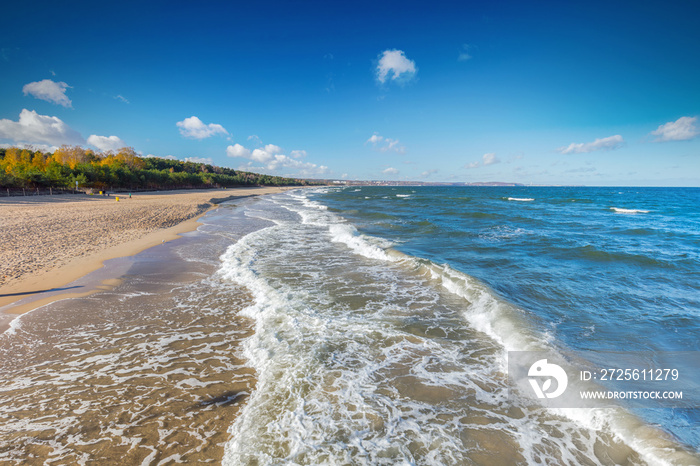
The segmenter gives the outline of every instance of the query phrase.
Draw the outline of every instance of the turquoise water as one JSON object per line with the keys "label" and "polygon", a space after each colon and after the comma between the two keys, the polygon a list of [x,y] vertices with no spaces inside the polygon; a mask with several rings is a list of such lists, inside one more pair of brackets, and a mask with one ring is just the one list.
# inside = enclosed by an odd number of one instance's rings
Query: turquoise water
{"label": "turquoise water", "polygon": [[[243,355],[257,374],[257,386],[230,430],[233,440],[227,444],[224,464],[700,464],[698,418],[695,408],[632,409],[622,406],[600,409],[549,409],[508,388],[508,351],[552,351],[572,357],[601,350],[658,354],[671,351],[698,351],[698,271],[700,267],[700,189],[347,187],[299,190],[260,198],[235,209],[258,226],[230,246],[221,257],[221,267],[211,280],[242,285],[251,292],[254,303],[241,313],[253,321],[254,334],[245,341]],[[698,374],[680,370],[698,384]]]}

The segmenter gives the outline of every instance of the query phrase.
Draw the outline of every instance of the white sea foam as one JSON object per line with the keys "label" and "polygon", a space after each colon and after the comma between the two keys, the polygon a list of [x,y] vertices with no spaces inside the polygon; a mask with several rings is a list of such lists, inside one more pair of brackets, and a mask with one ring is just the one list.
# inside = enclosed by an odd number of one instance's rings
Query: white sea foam
{"label": "white sea foam", "polygon": [[617,213],[631,214],[642,213],[647,213],[651,212],[649,210],[635,209],[629,209],[623,208],[611,207],[610,209]]}
{"label": "white sea foam", "polygon": [[357,233],[357,230],[352,225],[346,224],[333,224],[328,227],[331,234],[331,241],[345,244],[356,253],[369,258],[387,261],[392,261],[391,257],[386,253],[384,249],[372,244],[365,238]]}
{"label": "white sea foam", "polygon": [[507,199],[510,201],[517,201],[526,202],[533,201],[536,199],[532,198],[520,198],[508,197]]}
{"label": "white sea foam", "polygon": [[1,336],[8,336],[13,335],[21,328],[22,324],[21,319],[22,315],[18,316],[9,322],[8,328],[0,335]]}
{"label": "white sea foam", "polygon": [[403,198],[407,198],[412,196],[409,194],[396,194],[396,197]]}
{"label": "white sea foam", "polygon": [[358,233],[356,228],[328,210],[327,206],[311,200],[303,194],[293,196],[299,203],[283,204],[282,207],[298,214],[302,219],[303,224],[327,227],[331,241],[345,244],[357,254],[370,258],[388,261],[392,260],[385,250],[391,246],[391,242],[377,238],[372,238]]}
{"label": "white sea foam", "polygon": [[[231,428],[232,440],[227,446],[224,464],[284,462],[294,463],[343,462],[349,461],[360,464],[392,464],[398,461],[412,461],[416,452],[409,451],[407,439],[431,451],[424,459],[424,464],[441,464],[460,461],[463,450],[455,423],[439,421],[445,396],[458,398],[460,393],[471,393],[482,402],[496,405],[504,400],[504,393],[485,389],[493,379],[493,363],[473,361],[467,366],[463,347],[459,340],[446,346],[444,342],[406,333],[395,326],[395,318],[405,314],[405,309],[391,305],[391,296],[417,304],[422,301],[434,302],[438,295],[421,285],[422,279],[401,279],[381,260],[377,266],[368,265],[365,272],[377,275],[375,281],[356,283],[367,291],[372,289],[383,290],[384,298],[368,303],[370,309],[347,311],[317,286],[334,279],[341,288],[345,275],[328,277],[313,289],[295,287],[268,276],[274,257],[268,261],[260,256],[258,248],[268,250],[290,226],[275,226],[249,235],[230,248],[223,257],[222,276],[245,285],[253,294],[256,303],[244,312],[255,320],[256,333],[245,343],[245,354],[258,373],[258,384],[246,407]],[[412,399],[400,391],[414,389],[421,386],[426,390],[438,390],[438,404]],[[509,424],[510,418],[504,414],[490,413],[501,430]],[[418,378],[403,389],[402,377]],[[309,265],[299,264],[304,271]]]}
{"label": "white sea foam", "polygon": [[479,237],[482,238],[492,240],[499,240],[508,239],[524,235],[529,233],[528,231],[522,228],[515,228],[505,225],[498,225],[487,230],[479,234]]}
{"label": "white sea foam", "polygon": [[[43,308],[45,306],[39,306],[19,315],[11,320],[8,324],[8,328],[4,332],[0,333],[0,337],[6,336],[9,337],[15,335],[17,331],[22,328],[22,319],[28,316],[38,310]],[[72,298],[65,298],[60,301]],[[46,305],[50,306],[51,304]]]}

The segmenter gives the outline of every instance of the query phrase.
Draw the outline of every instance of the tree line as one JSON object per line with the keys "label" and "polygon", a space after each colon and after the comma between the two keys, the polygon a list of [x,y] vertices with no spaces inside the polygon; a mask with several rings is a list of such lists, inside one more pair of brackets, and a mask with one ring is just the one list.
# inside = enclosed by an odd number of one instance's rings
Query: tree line
{"label": "tree line", "polygon": [[206,164],[151,157],[141,157],[129,146],[114,152],[97,152],[77,146],[63,146],[52,153],[12,147],[8,148],[0,148],[0,188],[28,188],[32,189],[65,188],[74,188],[77,182],[79,187],[104,190],[111,189],[160,189],[224,187],[259,185],[286,186],[312,184],[305,180],[287,178],[240,171]]}

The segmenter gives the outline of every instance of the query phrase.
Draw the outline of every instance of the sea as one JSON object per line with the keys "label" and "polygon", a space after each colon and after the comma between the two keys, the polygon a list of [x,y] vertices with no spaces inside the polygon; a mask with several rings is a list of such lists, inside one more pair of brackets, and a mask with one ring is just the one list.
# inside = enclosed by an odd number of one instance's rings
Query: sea
{"label": "sea", "polygon": [[[59,301],[16,319],[0,339],[0,463],[18,464],[27,459],[82,464],[126,458],[134,464],[167,464],[183,461],[215,462],[230,465],[354,464],[363,465],[700,465],[700,403],[693,390],[700,386],[700,194],[697,188],[341,186],[300,189],[228,202],[206,215],[196,233],[114,264],[126,270],[119,285],[85,297]],[[682,404],[610,402],[604,406],[553,408],[513,388],[509,375],[509,355],[528,351],[547,353],[568,360],[610,363],[616,354],[651,364],[662,356],[682,375],[687,392]]]}

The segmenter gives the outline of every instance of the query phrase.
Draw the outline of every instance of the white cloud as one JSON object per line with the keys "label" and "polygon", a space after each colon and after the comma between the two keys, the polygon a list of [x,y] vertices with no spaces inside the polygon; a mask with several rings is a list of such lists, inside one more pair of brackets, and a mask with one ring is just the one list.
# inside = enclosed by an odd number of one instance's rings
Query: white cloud
{"label": "white cloud", "polygon": [[248,136],[247,140],[252,141],[256,144],[258,145],[262,145],[262,140],[256,135],[251,135],[249,136]]}
{"label": "white cloud", "polygon": [[484,166],[500,163],[500,158],[499,160],[495,153],[487,153],[482,156]]}
{"label": "white cloud", "polygon": [[238,157],[249,158],[252,152],[239,144],[235,144],[233,145],[229,145],[226,150],[227,156],[232,157]]}
{"label": "white cloud", "polygon": [[[226,148],[227,155],[231,157],[238,157],[250,160],[239,167],[240,170],[261,171],[273,172],[278,173],[282,170],[287,169],[295,170],[297,172],[289,176],[294,176],[307,177],[327,174],[331,172],[327,166],[301,161],[308,154],[303,150],[299,150],[291,151],[290,156],[285,155],[282,148],[273,144],[268,144],[261,148],[256,148],[251,151],[240,144],[235,144]],[[254,139],[261,144],[263,143],[257,137],[248,139]]]}
{"label": "white cloud", "polygon": [[94,146],[102,151],[116,151],[122,147],[126,147],[126,144],[118,137],[113,135],[108,137],[95,135],[90,135],[87,140],[87,143]]}
{"label": "white cloud", "polygon": [[365,142],[368,143],[377,144],[383,140],[383,137],[381,136],[376,133],[375,133]]}
{"label": "white cloud", "polygon": [[204,139],[218,134],[227,135],[229,134],[224,127],[218,124],[204,124],[197,116],[193,116],[176,123],[182,136],[195,139]]}
{"label": "white cloud", "polygon": [[272,155],[280,154],[283,152],[282,148],[273,144],[266,144],[264,148],[265,152]]}
{"label": "white cloud", "polygon": [[464,165],[464,168],[471,169],[477,168],[482,166],[486,166],[496,164],[502,162],[498,158],[495,153],[487,153],[482,156],[482,160],[469,163]]}
{"label": "white cloud", "polygon": [[438,172],[438,170],[434,169],[433,169],[422,172],[420,175],[422,177],[429,177],[434,174]]}
{"label": "white cloud", "polygon": [[240,153],[239,157],[245,157],[260,163],[275,166],[269,169],[276,169],[279,164],[276,160],[276,157],[282,154],[282,148],[273,144],[268,144],[261,148],[255,149],[251,152],[243,147],[237,144],[236,151]]}
{"label": "white cloud", "polygon": [[384,141],[386,141],[387,145],[383,150],[384,151],[393,151],[400,154],[405,154],[406,150],[407,149],[403,146],[399,145],[399,142],[400,141],[388,138]]}
{"label": "white cloud", "polygon": [[393,167],[389,167],[382,171],[383,174],[390,174],[394,175],[399,173],[399,170]]}
{"label": "white cloud", "polygon": [[40,115],[33,111],[25,109],[20,112],[18,123],[7,119],[0,119],[0,139],[10,139],[18,143],[33,144],[47,144],[51,146],[59,146],[64,144],[71,145],[78,145],[86,143],[80,134],[71,128],[58,118],[45,115]]}
{"label": "white cloud", "polygon": [[458,57],[458,61],[466,61],[472,58],[472,57],[469,53],[470,46],[467,44],[463,44],[462,48],[459,53]]}
{"label": "white cloud", "polygon": [[72,101],[65,95],[66,89],[70,87],[64,82],[55,82],[48,79],[43,80],[26,84],[23,88],[24,95],[31,95],[36,98],[64,106],[65,107],[72,107]]}
{"label": "white cloud", "polygon": [[128,104],[130,103],[128,99],[121,95],[117,95],[113,97],[115,98],[113,99],[119,100],[124,103]]}
{"label": "white cloud", "polygon": [[307,162],[302,162],[282,154],[274,155],[274,160],[268,163],[266,167],[269,170],[275,171],[283,168],[290,169],[297,169],[299,176],[308,176],[326,174],[330,172],[327,166],[318,166],[315,164]]}
{"label": "white cloud", "polygon": [[693,139],[700,134],[700,129],[696,126],[698,117],[682,117],[674,122],[669,122],[658,127],[658,129],[650,133],[652,135],[657,136],[654,142],[676,141]]}
{"label": "white cloud", "polygon": [[564,173],[591,173],[596,172],[596,168],[592,167],[578,167],[580,168],[568,169],[570,170],[565,170]]}
{"label": "white cloud", "polygon": [[309,164],[312,165],[311,169],[303,169],[299,171],[299,176],[304,177],[310,177],[324,175],[328,175],[332,174],[332,170],[327,166],[323,165],[317,166],[314,164]]}
{"label": "white cloud", "polygon": [[615,135],[597,140],[587,143],[572,143],[566,147],[561,147],[556,150],[562,154],[587,153],[597,151],[602,151],[618,149],[624,144],[624,138],[620,135]]}
{"label": "white cloud", "polygon": [[389,79],[400,83],[409,81],[414,77],[417,71],[414,61],[408,59],[403,51],[399,50],[386,50],[381,53],[376,71],[376,75],[379,82],[383,84]]}
{"label": "white cloud", "polygon": [[391,151],[400,154],[405,154],[406,150],[405,146],[400,145],[399,140],[390,138],[386,138],[382,136],[375,132],[364,144],[371,144],[374,149],[383,152],[387,152]]}
{"label": "white cloud", "polygon": [[188,157],[184,159],[185,162],[189,162],[207,164],[213,164],[213,160],[210,158],[192,157]]}
{"label": "white cloud", "polygon": [[172,155],[161,156],[157,156],[153,154],[148,154],[142,157],[147,158],[159,158],[169,160],[178,160],[177,157],[176,157]]}
{"label": "white cloud", "polygon": [[269,153],[263,149],[254,149],[250,157],[251,160],[266,164],[274,160],[274,155]]}
{"label": "white cloud", "polygon": [[0,144],[0,148],[11,148],[13,147],[17,148],[43,152],[45,153],[54,152],[59,148],[59,146],[43,144],[12,143],[12,144],[5,143]]}

